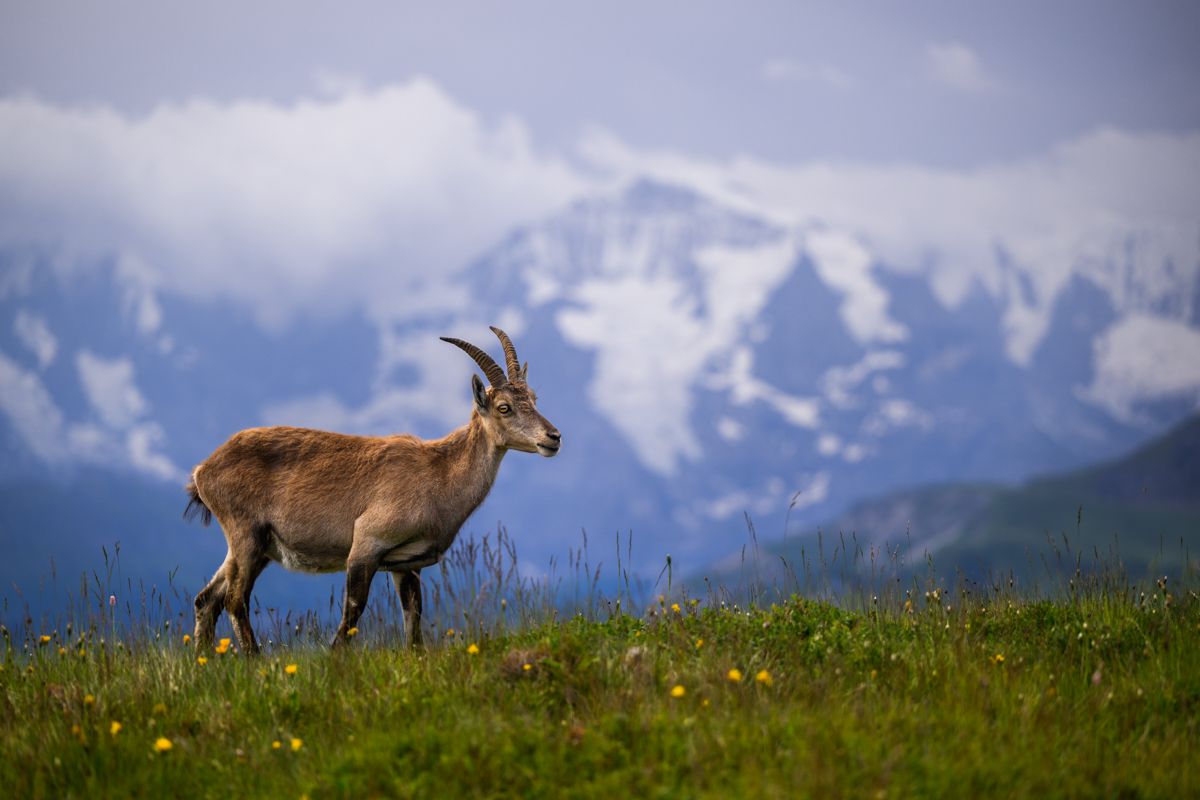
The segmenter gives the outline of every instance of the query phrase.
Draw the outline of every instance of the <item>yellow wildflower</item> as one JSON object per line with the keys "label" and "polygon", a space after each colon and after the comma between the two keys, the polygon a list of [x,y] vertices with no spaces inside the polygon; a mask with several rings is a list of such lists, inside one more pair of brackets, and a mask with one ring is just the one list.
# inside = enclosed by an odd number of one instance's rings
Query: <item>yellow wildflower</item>
{"label": "yellow wildflower", "polygon": [[733,668],[728,671],[727,675],[727,679],[732,682],[741,682],[743,678],[743,675],[739,669]]}
{"label": "yellow wildflower", "polygon": [[230,648],[232,641],[230,638],[222,638],[214,649],[217,654],[225,654]]}
{"label": "yellow wildflower", "polygon": [[115,737],[119,732],[122,728],[121,722],[116,721],[112,721],[110,727],[110,734]]}
{"label": "yellow wildflower", "polygon": [[671,610],[676,613],[680,613],[681,609],[679,604],[674,602],[671,606]]}
{"label": "yellow wildflower", "polygon": [[356,636],[359,632],[359,628],[356,626],[347,630],[347,636],[352,637]]}
{"label": "yellow wildflower", "polygon": [[197,663],[202,666],[206,664],[209,660],[207,658],[203,656],[199,656],[197,659]]}
{"label": "yellow wildflower", "polygon": [[84,695],[83,702],[85,706],[91,706],[95,704],[95,696],[89,693]]}
{"label": "yellow wildflower", "polygon": [[152,713],[158,715],[162,715],[166,713],[167,709],[165,703],[159,702],[154,705],[152,709]]}
{"label": "yellow wildflower", "polygon": [[182,638],[183,645],[187,646],[191,641],[191,636],[188,634],[184,634],[183,639]]}
{"label": "yellow wildflower", "polygon": [[684,686],[680,685],[675,685],[670,691],[671,697],[676,698],[680,698],[686,695],[686,690]]}
{"label": "yellow wildflower", "polygon": [[524,663],[522,667],[523,670],[527,672],[532,670],[532,665],[529,663]]}
{"label": "yellow wildflower", "polygon": [[457,634],[454,628],[449,628],[446,632],[446,636],[449,638],[453,637]]}
{"label": "yellow wildflower", "polygon": [[286,674],[291,675],[295,675],[298,670],[298,664],[292,663],[285,666],[284,670]]}
{"label": "yellow wildflower", "polygon": [[49,635],[41,635],[39,640],[42,645],[50,643],[52,637]]}
{"label": "yellow wildflower", "polygon": [[473,643],[468,646],[467,651],[468,654],[474,655],[479,653],[479,647]]}
{"label": "yellow wildflower", "polygon": [[990,658],[992,663],[996,665],[1000,665],[1004,663],[1005,659],[1003,654],[998,653]]}
{"label": "yellow wildflower", "polygon": [[60,646],[58,649],[58,655],[63,656],[61,655],[66,655],[67,651],[66,651],[65,647]]}
{"label": "yellow wildflower", "polygon": [[298,751],[303,745],[302,739],[296,738],[292,738],[290,742],[291,749],[294,751]]}
{"label": "yellow wildflower", "polygon": [[274,740],[271,744],[271,748],[275,750],[281,749],[282,745],[279,740]]}
{"label": "yellow wildflower", "polygon": [[704,639],[697,639],[695,643],[695,647],[698,649],[702,647],[704,643]]}
{"label": "yellow wildflower", "polygon": [[167,738],[163,737],[159,737],[155,742],[153,747],[156,752],[161,753],[166,752],[172,749],[173,743]]}
{"label": "yellow wildflower", "polygon": [[773,685],[773,680],[768,671],[764,669],[758,672],[755,677],[755,680],[759,683],[769,686]]}

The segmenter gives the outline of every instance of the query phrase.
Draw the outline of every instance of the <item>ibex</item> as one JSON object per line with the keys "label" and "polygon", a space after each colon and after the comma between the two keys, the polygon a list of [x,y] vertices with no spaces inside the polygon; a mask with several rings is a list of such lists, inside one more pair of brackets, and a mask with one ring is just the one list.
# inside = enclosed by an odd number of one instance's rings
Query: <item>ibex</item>
{"label": "ibex", "polygon": [[227,609],[242,653],[259,651],[248,613],[253,584],[271,560],[291,570],[307,572],[347,572],[343,615],[332,645],[345,645],[364,610],[373,576],[380,570],[390,572],[401,600],[407,640],[411,646],[421,642],[421,569],[438,562],[454,540],[461,526],[489,493],[505,453],[511,449],[552,457],[560,451],[560,432],[536,410],[536,395],[526,384],[528,364],[521,366],[512,342],[502,330],[492,327],[504,350],[508,376],[482,349],[459,339],[440,337],[468,353],[487,376],[490,387],[472,374],[473,407],[469,422],[441,439],[425,441],[410,435],[356,436],[292,427],[253,428],[237,433],[193,470],[185,519],[200,514],[206,526],[215,515],[226,536],[229,552],[215,576],[195,597],[195,644],[199,653],[210,649],[219,613]]}

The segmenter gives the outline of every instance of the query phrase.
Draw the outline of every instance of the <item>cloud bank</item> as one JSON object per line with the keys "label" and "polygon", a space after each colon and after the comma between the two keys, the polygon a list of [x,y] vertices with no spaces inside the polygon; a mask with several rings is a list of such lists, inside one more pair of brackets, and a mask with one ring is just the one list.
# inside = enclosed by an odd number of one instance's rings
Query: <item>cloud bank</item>
{"label": "cloud bank", "polygon": [[[1099,129],[1040,156],[968,170],[840,162],[781,165],[743,156],[719,161],[633,147],[601,131],[588,132],[571,158],[539,151],[521,119],[484,120],[427,79],[372,89],[342,81],[323,96],[285,104],[253,100],[224,104],[199,99],[134,117],[102,107],[62,107],[30,97],[0,99],[0,249],[41,252],[64,274],[112,262],[125,285],[124,304],[139,331],[171,350],[161,293],[236,303],[273,328],[307,314],[363,313],[377,323],[385,360],[397,351],[392,321],[439,308],[464,312],[469,299],[453,286],[453,275],[519,225],[543,218],[575,198],[646,177],[691,188],[723,206],[763,218],[788,235],[842,299],[840,314],[858,342],[883,346],[903,342],[908,332],[889,315],[889,298],[872,276],[880,268],[926,275],[941,302],[953,307],[977,289],[1002,300],[1008,354],[1017,364],[1027,364],[1044,336],[1055,303],[1074,275],[1088,276],[1112,297],[1120,317],[1170,318],[1173,328],[1140,322],[1113,329],[1098,345],[1099,374],[1087,397],[1123,415],[1140,396],[1177,392],[1179,381],[1162,382],[1138,366],[1139,343],[1169,341],[1195,364],[1200,344],[1186,333],[1200,290],[1200,135],[1156,135]],[[101,424],[66,423],[37,376],[6,357],[0,364],[0,404],[45,460],[119,450],[141,469],[164,475],[174,468],[153,456],[161,440],[120,357],[103,360],[80,352],[75,367]],[[641,297],[682,316],[668,328],[701,332],[743,326],[764,302],[745,287],[776,285],[790,262],[757,254],[746,264],[733,253],[716,253],[707,272],[715,318],[704,320],[674,302],[680,291],[665,278],[633,274],[580,287],[577,307],[557,320],[567,339],[579,345],[613,340],[648,363],[661,358],[643,346],[658,330],[610,330],[606,321]],[[404,359],[418,368],[419,382],[400,387],[381,380],[363,408],[349,408],[333,395],[282,401],[265,411],[268,418],[369,430],[403,409],[444,416],[443,389],[461,374],[444,366],[445,353],[406,342]],[[641,445],[644,463],[664,473],[698,454],[695,432],[659,416],[625,416],[643,420],[629,437],[666,446]],[[930,77],[969,92],[992,85],[973,52],[956,44],[928,50]],[[816,426],[818,411],[812,399],[783,396],[755,383],[748,369],[728,377],[744,396],[771,403],[797,425]],[[57,341],[36,315],[15,321],[18,338],[44,368],[56,359]],[[835,72],[782,59],[762,67],[768,80],[841,80]],[[734,356],[731,336],[694,349],[695,360]],[[691,393],[676,399],[645,396],[643,405],[689,409]],[[737,280],[757,265],[774,272],[760,280]],[[684,362],[683,392],[700,368]],[[845,392],[831,375],[828,402]],[[1184,369],[1185,390],[1200,379]]]}
{"label": "cloud bank", "polygon": [[[458,268],[516,224],[545,214],[579,192],[586,182],[562,161],[536,153],[524,124],[511,117],[488,123],[453,101],[432,82],[420,78],[404,85],[364,91],[347,84],[334,96],[282,105],[254,100],[222,105],[202,100],[159,108],[137,119],[102,108],[62,108],[29,97],[0,100],[0,245],[51,245],[60,265],[87,264],[116,257],[138,264],[139,277],[153,289],[247,304],[268,324],[280,325],[297,312],[336,312],[363,305],[382,316],[403,310],[403,289],[435,280]],[[156,327],[153,305],[138,308],[146,327]]]}
{"label": "cloud bank", "polygon": [[[1043,334],[1052,304],[1073,273],[1086,273],[1131,311],[1169,306],[1181,271],[1195,273],[1200,253],[1200,135],[1160,135],[1101,130],[1062,145],[1041,157],[970,170],[848,163],[777,164],[746,157],[713,162],[670,151],[638,150],[599,130],[582,136],[576,160],[538,152],[520,119],[483,120],[426,79],[401,85],[365,90],[345,81],[330,96],[283,105],[254,100],[222,105],[200,100],[131,118],[104,108],[64,108],[27,97],[0,100],[0,247],[39,247],[52,251],[61,267],[117,259],[130,286],[129,304],[147,333],[162,323],[155,291],[229,300],[248,306],[266,323],[278,325],[299,313],[334,313],[356,307],[385,320],[410,310],[409,293],[423,288],[420,306],[461,304],[463,297],[432,289],[522,223],[542,218],[580,195],[644,176],[688,186],[729,207],[754,213],[785,226],[820,224],[857,238],[874,265],[928,274],[942,302],[954,305],[976,284],[1009,301],[1006,321],[1010,356],[1026,362]],[[861,258],[842,259],[829,277],[843,284],[856,329],[899,335],[862,279]]]}

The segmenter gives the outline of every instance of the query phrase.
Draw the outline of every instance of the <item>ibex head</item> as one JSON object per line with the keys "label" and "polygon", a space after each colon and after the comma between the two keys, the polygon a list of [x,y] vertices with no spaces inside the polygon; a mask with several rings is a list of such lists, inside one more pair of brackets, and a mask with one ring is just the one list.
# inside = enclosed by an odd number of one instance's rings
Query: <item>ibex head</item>
{"label": "ibex head", "polygon": [[472,386],[476,409],[486,429],[498,446],[553,457],[559,452],[561,438],[558,429],[536,410],[536,395],[526,384],[528,364],[521,366],[510,338],[501,330],[493,326],[492,330],[503,345],[508,375],[481,349],[460,339],[441,337],[445,341],[457,346],[473,358],[488,378],[490,386],[486,387],[477,375],[472,375]]}

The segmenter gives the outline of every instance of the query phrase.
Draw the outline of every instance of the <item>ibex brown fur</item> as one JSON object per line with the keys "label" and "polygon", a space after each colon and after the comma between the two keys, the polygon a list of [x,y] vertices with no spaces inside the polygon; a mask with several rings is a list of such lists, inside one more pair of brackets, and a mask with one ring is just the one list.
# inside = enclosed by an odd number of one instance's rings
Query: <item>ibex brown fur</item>
{"label": "ibex brown fur", "polygon": [[506,451],[512,449],[553,457],[560,450],[560,432],[536,410],[536,395],[525,383],[528,365],[521,367],[508,335],[493,327],[505,350],[507,375],[484,351],[464,341],[442,337],[471,355],[489,378],[489,387],[472,375],[474,404],[469,423],[439,440],[424,441],[409,435],[367,437],[290,427],[254,428],[238,432],[193,471],[186,517],[200,513],[205,523],[216,515],[227,540],[229,553],[211,581],[195,598],[195,643],[200,652],[212,645],[216,622],[223,608],[229,612],[240,648],[248,654],[259,650],[247,613],[254,581],[272,560],[293,571],[347,573],[343,616],[332,644],[344,645],[364,609],[372,579],[379,570],[391,572],[401,599],[408,642],[415,645],[421,641],[421,569],[436,563],[453,542],[462,524],[487,496]]}

